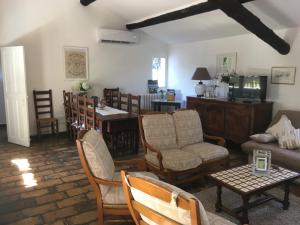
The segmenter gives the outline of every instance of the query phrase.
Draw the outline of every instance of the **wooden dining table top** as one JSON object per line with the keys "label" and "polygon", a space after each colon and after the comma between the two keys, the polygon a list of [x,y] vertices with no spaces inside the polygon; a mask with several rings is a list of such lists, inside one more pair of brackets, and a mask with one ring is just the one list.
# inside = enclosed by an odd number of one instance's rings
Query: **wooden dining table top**
{"label": "wooden dining table top", "polygon": [[96,113],[96,119],[103,121],[101,122],[106,121],[114,121],[130,119],[136,119],[138,118],[138,114],[129,112],[127,113],[118,114],[108,115],[101,115],[100,113]]}

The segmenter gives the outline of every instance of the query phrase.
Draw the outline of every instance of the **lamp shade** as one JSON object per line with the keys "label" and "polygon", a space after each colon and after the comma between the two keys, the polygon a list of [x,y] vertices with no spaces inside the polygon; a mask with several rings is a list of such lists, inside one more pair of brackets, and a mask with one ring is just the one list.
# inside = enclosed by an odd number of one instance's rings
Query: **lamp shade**
{"label": "lamp shade", "polygon": [[192,80],[209,80],[211,79],[209,74],[207,70],[207,68],[203,67],[198,67],[195,71],[193,75]]}

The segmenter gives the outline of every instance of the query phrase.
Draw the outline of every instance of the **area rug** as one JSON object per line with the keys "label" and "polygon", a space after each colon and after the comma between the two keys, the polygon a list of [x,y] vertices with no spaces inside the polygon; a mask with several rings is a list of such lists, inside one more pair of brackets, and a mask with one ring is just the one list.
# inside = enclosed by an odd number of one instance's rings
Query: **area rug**
{"label": "area rug", "polygon": [[[270,201],[266,203],[259,206],[253,208],[249,210],[249,224],[252,225],[300,225],[300,198],[290,193],[290,206],[288,210],[283,210],[281,204],[274,201]],[[194,194],[199,198],[206,210],[215,213],[216,191],[216,187],[212,187]],[[242,201],[240,196],[233,192],[227,189],[223,188],[222,199],[223,204],[227,207],[234,208],[241,205]],[[276,188],[269,191],[268,193],[270,193],[281,198],[283,197],[284,191],[278,188]],[[228,219],[233,222],[239,224],[237,220],[230,216],[222,212],[217,214]]]}

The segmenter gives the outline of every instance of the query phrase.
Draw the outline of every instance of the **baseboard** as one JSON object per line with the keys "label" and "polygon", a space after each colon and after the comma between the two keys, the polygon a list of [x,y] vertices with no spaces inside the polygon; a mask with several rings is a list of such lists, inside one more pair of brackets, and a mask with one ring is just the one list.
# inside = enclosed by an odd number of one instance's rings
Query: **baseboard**
{"label": "baseboard", "polygon": [[[43,134],[42,133],[41,138],[46,137],[52,137],[50,136],[55,137],[56,134],[53,134],[49,133],[47,134]],[[30,136],[31,140],[38,140],[38,135],[36,134],[34,135],[32,135]],[[65,131],[61,132],[59,132],[58,135],[61,136],[66,136],[67,134],[67,132]]]}

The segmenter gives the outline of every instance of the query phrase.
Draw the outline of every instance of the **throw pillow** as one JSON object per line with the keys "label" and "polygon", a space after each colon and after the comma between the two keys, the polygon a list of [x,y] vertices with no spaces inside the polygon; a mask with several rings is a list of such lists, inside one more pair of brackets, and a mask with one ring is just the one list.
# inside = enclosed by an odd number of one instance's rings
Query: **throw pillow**
{"label": "throw pillow", "polygon": [[295,149],[300,148],[300,129],[295,129],[293,132],[285,134],[279,137],[279,144],[280,148],[291,149]]}
{"label": "throw pillow", "polygon": [[262,143],[268,143],[276,141],[276,137],[271,134],[263,133],[259,134],[255,134],[250,136],[251,139],[257,142]]}
{"label": "throw pillow", "polygon": [[289,134],[293,132],[295,128],[292,126],[291,122],[286,115],[282,115],[279,121],[271,127],[269,127],[266,131],[266,133],[273,135],[277,140],[281,136]]}

